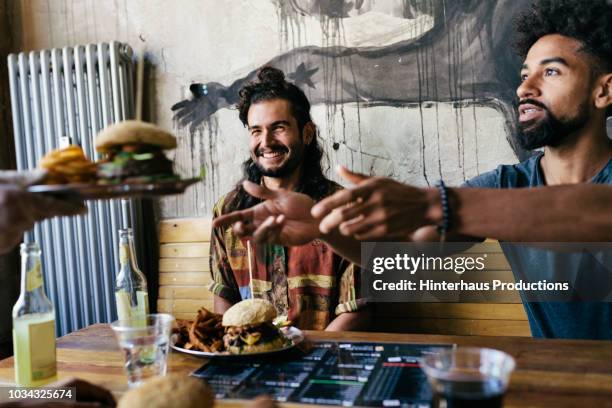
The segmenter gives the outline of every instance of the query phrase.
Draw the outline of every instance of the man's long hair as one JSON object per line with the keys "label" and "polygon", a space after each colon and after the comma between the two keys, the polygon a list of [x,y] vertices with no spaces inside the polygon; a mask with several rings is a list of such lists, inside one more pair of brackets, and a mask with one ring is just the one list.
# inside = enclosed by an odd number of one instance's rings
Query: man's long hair
{"label": "man's long hair", "polygon": [[[605,0],[537,0],[523,13],[516,18],[515,25],[517,36],[515,40],[515,49],[521,57],[525,58],[529,50],[541,37],[551,34],[558,34],[575,39],[583,44],[582,51],[589,55],[593,58],[592,75],[598,76],[612,71],[612,2]],[[607,117],[612,113],[610,107],[607,111]]]}
{"label": "man's long hair", "polygon": [[[307,123],[312,122],[310,114],[310,104],[303,91],[295,85],[286,81],[283,71],[270,67],[263,67],[257,74],[257,80],[249,83],[242,87],[239,92],[239,101],[237,105],[240,119],[244,125],[248,126],[248,112],[251,105],[258,102],[279,99],[287,100],[290,104],[291,111],[296,120],[301,135]],[[302,173],[300,182],[296,191],[303,193],[318,201],[330,193],[333,183],[324,176],[322,163],[324,154],[315,134],[310,143],[305,146],[302,159]],[[242,165],[244,177],[236,186],[235,192],[226,205],[226,211],[234,211],[251,207],[262,201],[248,194],[241,185],[245,179],[260,185],[263,175],[253,160],[249,158]]]}

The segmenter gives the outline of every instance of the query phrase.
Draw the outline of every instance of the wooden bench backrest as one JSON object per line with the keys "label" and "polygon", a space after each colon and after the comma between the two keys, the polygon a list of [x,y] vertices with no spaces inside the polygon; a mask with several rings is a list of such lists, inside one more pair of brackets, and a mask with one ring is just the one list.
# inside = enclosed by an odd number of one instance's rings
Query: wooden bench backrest
{"label": "wooden bench backrest", "polygon": [[[160,258],[159,262],[160,282],[158,305],[158,311],[173,314],[176,318],[193,319],[199,307],[205,307],[212,310],[213,297],[207,288],[211,281],[209,259],[211,222],[210,218],[183,218],[163,220],[160,224]],[[375,331],[463,335],[482,335],[527,336],[531,335],[526,315],[518,295],[508,295],[507,303],[497,304],[459,303],[382,303],[374,305]],[[514,280],[511,270],[500,248],[493,253],[489,253],[487,264],[490,270],[494,270],[498,279],[510,282]],[[478,252],[477,246],[467,252]]]}
{"label": "wooden bench backrest", "polygon": [[[504,292],[499,295],[505,303],[382,303],[373,305],[376,324],[376,331],[393,331],[397,332],[460,335],[501,336],[531,336],[529,325],[520,297],[517,292]],[[465,252],[473,255],[487,253],[487,281],[494,273],[494,279],[499,279],[504,282],[514,282],[515,280],[510,267],[498,243],[494,241],[488,241],[485,245],[477,244]]]}
{"label": "wooden bench backrest", "polygon": [[213,295],[207,288],[211,281],[209,259],[211,224],[211,218],[182,218],[180,219],[170,219],[160,222],[159,243],[160,241],[159,284],[158,311],[173,314],[176,318],[187,319],[193,319],[198,309],[203,306],[212,311],[213,306]]}

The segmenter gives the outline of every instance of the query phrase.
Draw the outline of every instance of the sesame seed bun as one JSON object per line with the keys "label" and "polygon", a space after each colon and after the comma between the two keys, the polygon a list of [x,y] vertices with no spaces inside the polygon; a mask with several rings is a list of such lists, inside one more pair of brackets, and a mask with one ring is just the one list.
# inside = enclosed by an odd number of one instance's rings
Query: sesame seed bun
{"label": "sesame seed bun", "polygon": [[263,299],[247,299],[233,305],[223,314],[222,325],[226,327],[231,326],[243,326],[260,324],[271,321],[278,315],[272,303]]}
{"label": "sesame seed bun", "polygon": [[159,146],[164,149],[172,149],[177,146],[176,139],[172,134],[157,126],[149,123],[133,120],[128,120],[109,125],[97,135],[95,143],[96,150],[103,153],[115,146],[129,144],[145,144]]}
{"label": "sesame seed bun", "polygon": [[172,374],[164,377],[156,377],[149,380],[140,386],[125,393],[119,401],[117,408],[211,408],[214,403],[214,395],[210,387],[203,380],[185,375]]}

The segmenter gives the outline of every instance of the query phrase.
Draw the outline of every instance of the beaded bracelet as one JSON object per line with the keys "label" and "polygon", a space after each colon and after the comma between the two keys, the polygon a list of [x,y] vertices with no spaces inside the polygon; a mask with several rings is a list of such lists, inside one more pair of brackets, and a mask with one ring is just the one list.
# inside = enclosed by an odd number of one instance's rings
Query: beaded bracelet
{"label": "beaded bracelet", "polygon": [[443,214],[442,221],[440,225],[438,225],[437,230],[440,236],[440,242],[445,242],[447,232],[451,226],[451,212],[449,202],[448,191],[446,186],[443,180],[439,180],[436,185],[440,193],[440,197]]}

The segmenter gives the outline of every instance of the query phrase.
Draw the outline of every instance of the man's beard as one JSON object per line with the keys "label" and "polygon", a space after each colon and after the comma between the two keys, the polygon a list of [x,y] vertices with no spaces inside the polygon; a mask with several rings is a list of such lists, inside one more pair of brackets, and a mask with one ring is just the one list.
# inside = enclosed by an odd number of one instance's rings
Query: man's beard
{"label": "man's beard", "polygon": [[304,151],[304,147],[303,145],[298,149],[294,149],[291,157],[284,163],[280,167],[271,169],[267,169],[260,164],[258,160],[255,160],[254,163],[257,168],[261,173],[265,177],[281,178],[286,177],[290,175],[298,168],[301,163],[303,159]]}
{"label": "man's beard", "polygon": [[528,150],[532,150],[546,146],[557,147],[561,145],[567,138],[571,134],[575,132],[584,126],[588,120],[588,112],[586,103],[581,104],[576,117],[566,120],[560,120],[542,104],[536,101],[530,100],[526,100],[521,103],[529,103],[539,107],[545,111],[545,117],[537,122],[531,121],[523,123],[519,122],[518,128],[517,141],[522,148]]}

